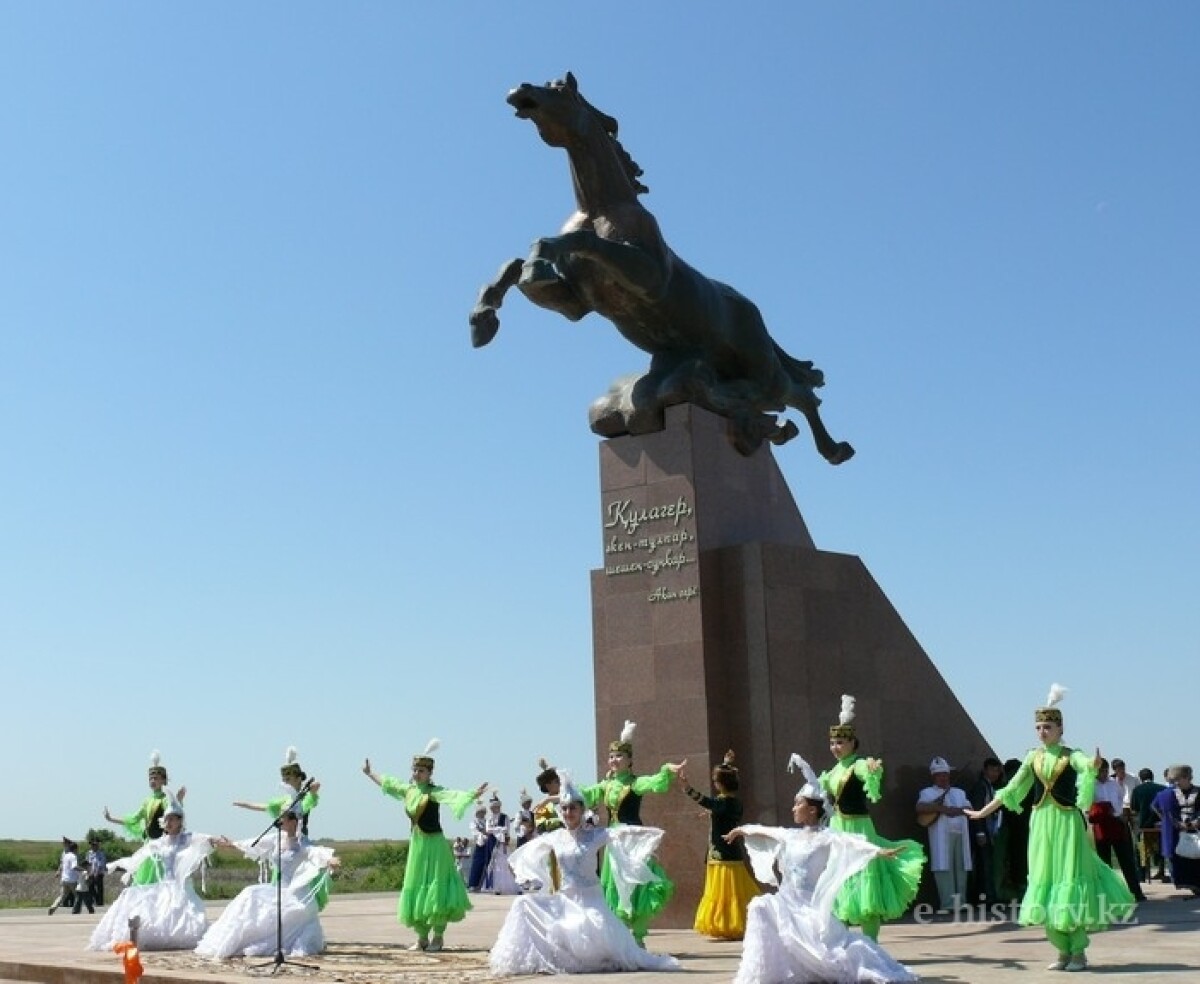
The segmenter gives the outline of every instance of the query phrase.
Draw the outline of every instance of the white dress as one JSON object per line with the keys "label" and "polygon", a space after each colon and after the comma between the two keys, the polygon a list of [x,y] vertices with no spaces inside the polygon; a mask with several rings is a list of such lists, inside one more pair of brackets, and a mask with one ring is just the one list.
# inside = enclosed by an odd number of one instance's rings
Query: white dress
{"label": "white dress", "polygon": [[500,895],[514,895],[519,894],[521,890],[514,876],[509,863],[509,855],[508,848],[502,839],[497,841],[491,857],[489,879],[492,893]]}
{"label": "white dress", "polygon": [[91,935],[87,948],[91,950],[111,950],[115,944],[130,940],[129,919],[136,916],[141,918],[137,941],[141,950],[192,949],[204,934],[207,925],[204,906],[192,883],[192,877],[214,848],[213,837],[185,831],[175,835],[165,835],[149,841],[130,857],[111,863],[109,869],[122,868],[128,872],[134,871],[148,859],[153,859],[160,880],[151,884],[126,886],[106,911]]}
{"label": "white dress", "polygon": [[561,889],[551,895],[544,890],[516,897],[490,954],[490,969],[495,976],[513,976],[539,973],[558,974],[645,970],[674,971],[681,967],[671,955],[651,953],[639,946],[626,926],[607,908],[598,873],[598,852],[606,846],[619,891],[628,905],[634,885],[652,881],[655,876],[646,863],[661,839],[662,831],[644,827],[594,828],[583,826],[573,832],[564,828],[539,836],[516,850],[508,859],[519,883],[551,886],[550,858],[556,858]]}
{"label": "white dress", "polygon": [[[261,862],[269,861],[273,871],[282,871],[278,885],[274,880],[246,887],[232,900],[196,947],[197,956],[223,959],[238,955],[259,956],[276,954],[278,946],[290,958],[322,953],[325,943],[319,912],[326,882],[326,871],[335,857],[332,849],[311,844],[305,836],[283,840],[281,864],[274,837],[265,838],[255,845],[252,841],[236,842],[244,854]],[[279,925],[277,910],[281,913],[282,937],[278,937]]]}
{"label": "white dress", "polygon": [[857,930],[850,930],[832,915],[834,899],[846,879],[866,866],[880,849],[860,835],[833,831],[827,828],[784,828],[744,825],[745,842],[757,880],[766,884],[777,884],[774,869],[777,864],[782,877],[778,893],[754,898],[749,905],[742,958],[734,984],[790,984],[796,982],[869,982],[873,984],[914,981],[918,979],[909,969],[893,959],[880,945]]}

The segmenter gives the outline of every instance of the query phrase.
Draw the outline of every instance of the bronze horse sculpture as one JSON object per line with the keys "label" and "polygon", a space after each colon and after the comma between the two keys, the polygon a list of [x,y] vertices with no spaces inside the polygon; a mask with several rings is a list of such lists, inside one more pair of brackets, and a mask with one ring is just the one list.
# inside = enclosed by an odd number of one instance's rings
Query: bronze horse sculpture
{"label": "bronze horse sculpture", "polygon": [[755,304],[727,285],[704,276],[673,253],[664,240],[654,217],[638,200],[648,189],[638,180],[642,172],[617,140],[617,121],[593,107],[581,95],[572,74],[542,87],[524,83],[506,96],[519,118],[532,120],[545,143],[567,150],[577,206],[558,236],[537,239],[528,258],[507,262],[495,281],[485,286],[470,316],[473,346],[488,345],[499,329],[498,310],[507,291],[515,285],[531,302],[576,321],[593,311],[610,320],[627,340],[652,356],[647,373],[619,380],[588,411],[592,431],[607,437],[661,430],[665,406],[691,401],[729,419],[731,441],[743,455],[753,453],[765,439],[780,445],[799,433],[794,423],[775,416],[792,406],[808,421],[818,451],[832,464],[841,464],[855,453],[850,444],[833,440],[821,421],[814,389],[823,385],[823,374],[810,363],[793,359],[773,341]]}

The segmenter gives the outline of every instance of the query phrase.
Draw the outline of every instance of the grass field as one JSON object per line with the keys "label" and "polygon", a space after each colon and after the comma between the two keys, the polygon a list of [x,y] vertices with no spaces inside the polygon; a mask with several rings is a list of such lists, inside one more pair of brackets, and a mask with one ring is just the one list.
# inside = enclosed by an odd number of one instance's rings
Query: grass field
{"label": "grass field", "polygon": [[[60,841],[0,840],[0,908],[44,907],[58,895],[59,884],[57,874],[61,848]],[[333,880],[333,893],[350,892],[398,891],[402,883],[408,847],[408,841],[341,841],[321,840],[322,845],[333,847],[342,863]],[[203,896],[210,899],[228,899],[259,878],[258,865],[233,851],[224,850],[215,852],[205,873]],[[138,844],[114,839],[104,845],[110,860],[134,853]],[[119,875],[110,875],[106,882],[106,895],[110,902],[121,888]],[[196,878],[197,889],[201,891],[200,878]]]}

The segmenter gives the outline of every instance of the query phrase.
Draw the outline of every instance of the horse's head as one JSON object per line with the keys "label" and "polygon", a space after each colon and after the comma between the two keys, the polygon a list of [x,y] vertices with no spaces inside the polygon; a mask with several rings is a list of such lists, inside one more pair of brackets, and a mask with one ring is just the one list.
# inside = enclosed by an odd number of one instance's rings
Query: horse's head
{"label": "horse's head", "polygon": [[517,117],[531,120],[547,145],[570,149],[584,146],[589,142],[601,137],[615,152],[620,166],[637,194],[649,191],[638,179],[643,172],[617,140],[618,123],[615,118],[602,112],[588,102],[579,92],[575,77],[569,71],[564,79],[552,81],[540,86],[524,82],[508,94],[506,101],[515,109]]}
{"label": "horse's head", "polygon": [[616,121],[595,109],[579,93],[577,83],[573,75],[568,72],[565,79],[552,81],[542,86],[525,83],[508,93],[507,102],[514,107],[519,118],[532,120],[545,143],[558,147],[567,147],[587,137],[597,123],[609,134],[615,134]]}

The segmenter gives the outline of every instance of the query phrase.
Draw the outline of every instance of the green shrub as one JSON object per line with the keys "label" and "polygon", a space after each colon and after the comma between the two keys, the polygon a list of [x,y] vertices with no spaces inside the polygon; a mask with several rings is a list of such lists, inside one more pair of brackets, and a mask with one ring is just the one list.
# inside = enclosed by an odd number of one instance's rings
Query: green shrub
{"label": "green shrub", "polygon": [[27,863],[20,857],[11,851],[0,849],[0,873],[17,873],[27,871]]}

